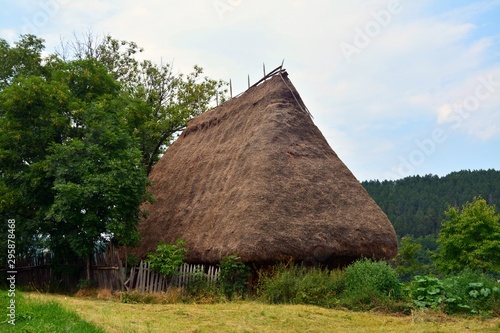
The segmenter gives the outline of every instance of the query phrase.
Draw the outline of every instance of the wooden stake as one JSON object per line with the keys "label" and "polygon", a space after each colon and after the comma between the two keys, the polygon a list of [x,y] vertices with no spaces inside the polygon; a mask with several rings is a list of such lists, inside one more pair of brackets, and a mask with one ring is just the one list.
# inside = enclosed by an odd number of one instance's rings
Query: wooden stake
{"label": "wooden stake", "polygon": [[230,98],[232,98],[232,83],[231,78],[229,82],[230,88]]}

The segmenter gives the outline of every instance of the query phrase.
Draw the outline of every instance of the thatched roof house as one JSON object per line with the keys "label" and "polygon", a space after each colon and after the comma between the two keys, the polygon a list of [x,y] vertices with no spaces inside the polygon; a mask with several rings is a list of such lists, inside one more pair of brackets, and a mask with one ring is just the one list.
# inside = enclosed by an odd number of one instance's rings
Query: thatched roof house
{"label": "thatched roof house", "polygon": [[279,70],[276,74],[237,97],[191,120],[176,142],[172,144],[151,172],[152,192],[156,199],[155,203],[146,207],[150,214],[138,226],[143,239],[134,252],[142,257],[160,242],[173,243],[180,237],[187,242],[189,262],[216,263],[227,255],[238,254],[244,261],[269,262],[285,259],[326,261],[331,264],[342,264],[364,256],[377,259],[394,257],[398,251],[395,232],[389,220],[331,148],[312,120],[306,108],[284,70]]}

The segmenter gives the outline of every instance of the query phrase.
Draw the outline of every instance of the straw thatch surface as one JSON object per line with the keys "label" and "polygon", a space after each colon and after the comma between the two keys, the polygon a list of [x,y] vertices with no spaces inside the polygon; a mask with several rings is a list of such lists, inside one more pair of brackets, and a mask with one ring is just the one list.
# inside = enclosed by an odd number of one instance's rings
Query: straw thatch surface
{"label": "straw thatch surface", "polygon": [[222,105],[193,119],[175,143],[169,148],[150,174],[155,203],[146,207],[150,214],[139,226],[142,236],[141,244],[134,252],[142,257],[149,251],[153,251],[160,240],[173,244],[179,237],[187,241],[189,262],[219,262],[225,255],[238,254],[246,261],[266,262],[289,258],[297,260],[318,260],[331,262],[356,259],[362,256],[377,258],[389,258],[395,256],[397,249],[396,235],[389,220],[331,148],[308,114],[297,92],[287,77],[286,72],[281,72],[260,85],[251,88],[239,97],[231,99]]}

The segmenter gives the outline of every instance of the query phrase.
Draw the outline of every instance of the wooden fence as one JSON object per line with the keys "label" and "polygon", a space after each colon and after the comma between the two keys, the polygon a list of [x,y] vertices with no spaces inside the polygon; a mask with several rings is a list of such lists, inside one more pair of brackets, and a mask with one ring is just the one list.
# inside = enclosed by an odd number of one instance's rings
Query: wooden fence
{"label": "wooden fence", "polygon": [[171,286],[181,288],[188,287],[194,283],[206,283],[209,285],[213,285],[218,279],[220,268],[215,266],[195,265],[183,264],[180,268],[178,273],[169,279],[159,273],[152,270],[148,262],[141,261],[138,267],[133,267],[131,270],[129,279],[125,282],[125,288],[128,290],[136,290],[140,292],[159,292],[166,291]]}
{"label": "wooden fence", "polygon": [[104,251],[98,251],[94,252],[94,256],[91,263],[90,270],[91,281],[99,288],[114,290],[125,290],[124,285],[126,277],[126,270],[118,254],[113,246],[108,245]]}
{"label": "wooden fence", "polygon": [[[40,253],[31,257],[24,257],[16,259],[16,264],[15,271],[17,272],[16,277],[16,282],[20,285],[29,285],[39,287],[47,285],[53,275],[53,271],[50,264],[52,260],[52,253]],[[69,283],[68,277],[63,277],[65,283]]]}
{"label": "wooden fence", "polygon": [[[16,258],[15,267],[9,271],[16,271],[16,284],[20,286],[26,286],[37,289],[61,288],[70,289],[77,287],[87,278],[86,271],[86,260],[80,260],[75,261],[61,260],[55,264],[52,252],[45,252],[45,251],[32,256],[25,256]],[[113,246],[109,245],[104,248],[96,249],[90,259],[89,264],[91,285],[96,287],[114,290],[124,290],[124,286],[126,271],[118,255]],[[9,270],[0,267],[0,272],[5,272]]]}
{"label": "wooden fence", "polygon": [[[169,286],[184,288],[196,282],[214,284],[218,277],[220,269],[216,266],[194,265],[185,264],[180,267],[179,272],[171,278],[167,278],[152,270],[147,262],[143,261],[136,267],[127,268],[122,262],[118,253],[113,246],[109,245],[105,248],[96,249],[90,259],[90,286],[118,291],[136,290],[142,292],[157,292],[166,291]],[[76,288],[86,279],[86,262],[82,261],[53,265],[53,257],[50,251],[26,258],[17,258],[16,263],[16,283],[20,286],[27,286],[38,289],[45,289],[49,287]],[[7,272],[4,267],[0,272]]]}

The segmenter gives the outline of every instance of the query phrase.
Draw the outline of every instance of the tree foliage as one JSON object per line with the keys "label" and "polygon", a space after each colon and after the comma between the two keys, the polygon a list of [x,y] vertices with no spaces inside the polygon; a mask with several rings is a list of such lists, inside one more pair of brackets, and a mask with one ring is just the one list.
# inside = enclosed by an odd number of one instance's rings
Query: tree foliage
{"label": "tree foliage", "polygon": [[78,257],[87,257],[97,241],[110,234],[117,244],[134,244],[139,240],[136,228],[140,215],[139,205],[146,200],[146,175],[141,164],[141,154],[128,128],[124,102],[119,93],[119,87],[101,64],[91,60],[46,65],[47,76],[21,76],[14,79],[13,84],[0,91],[0,102],[2,134],[0,138],[0,165],[6,190],[2,195],[1,213],[22,221],[17,232],[26,245],[32,247],[35,238],[48,240],[48,245],[55,253],[68,255],[72,253]]}
{"label": "tree foliage", "polygon": [[491,170],[465,170],[451,173],[441,178],[435,175],[413,176],[393,181],[386,180],[382,181],[375,180],[362,182],[362,184],[379,206],[388,216],[400,238],[407,235],[411,235],[417,240],[422,237],[432,236],[437,237],[441,227],[441,223],[446,217],[444,213],[450,205],[458,207],[471,200],[476,196],[481,196],[490,204],[500,205],[500,171]]}
{"label": "tree foliage", "polygon": [[43,66],[41,65],[42,51],[45,49],[43,40],[33,35],[23,35],[20,39],[13,47],[4,40],[0,38],[0,90],[10,85],[16,77],[22,76],[39,75],[43,73]]}
{"label": "tree foliage", "polygon": [[214,101],[218,94],[223,102],[225,91],[223,81],[211,79],[203,75],[203,69],[195,65],[192,72],[187,74],[174,73],[172,64],[156,64],[149,60],[139,60],[135,57],[144,51],[135,42],[121,41],[108,36],[100,37],[88,34],[68,43],[63,44],[63,48],[59,53],[63,58],[94,59],[104,65],[115,80],[121,84],[121,88],[134,102],[130,105],[129,124],[134,134],[139,140],[140,148],[143,155],[142,159],[148,174],[165,150],[173,141],[177,132],[183,129],[191,118],[207,110]]}
{"label": "tree foliage", "polygon": [[422,269],[421,264],[418,259],[418,255],[422,250],[422,245],[416,242],[413,237],[409,236],[405,236],[400,241],[398,254],[394,260],[395,269],[401,278],[406,279],[412,276],[419,274]]}
{"label": "tree foliage", "polygon": [[174,74],[170,65],[157,65],[147,60],[139,61],[135,57],[141,50],[134,42],[118,41],[108,36],[96,44],[78,42],[71,55],[58,53],[43,57],[44,41],[32,35],[25,35],[13,46],[0,39],[0,181],[0,219],[17,219],[16,244],[18,251],[34,251],[47,246],[65,261],[87,257],[99,241],[112,239],[117,244],[135,245],[139,238],[136,227],[141,216],[140,204],[151,199],[146,191],[147,174],[169,144],[178,130],[182,129],[190,118],[206,110],[213,101],[217,90],[222,87],[222,82],[203,77],[201,68],[197,67],[188,75]]}
{"label": "tree foliage", "polygon": [[473,201],[467,203],[460,209],[451,206],[446,212],[448,219],[444,222],[438,238],[438,252],[436,258],[436,265],[444,272],[456,272],[464,270],[466,268],[488,272],[500,273],[500,215],[495,213],[495,207],[487,204],[486,200],[476,196]]}

